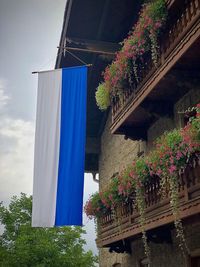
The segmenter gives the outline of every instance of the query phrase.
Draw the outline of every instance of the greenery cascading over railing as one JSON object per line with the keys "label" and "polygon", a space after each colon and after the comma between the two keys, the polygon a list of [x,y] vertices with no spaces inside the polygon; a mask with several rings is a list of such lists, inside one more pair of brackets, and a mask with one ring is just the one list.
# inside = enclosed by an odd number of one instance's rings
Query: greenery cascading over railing
{"label": "greenery cascading over railing", "polygon": [[144,189],[145,183],[149,181],[155,176],[160,178],[161,190],[161,194],[166,191],[165,189],[169,187],[169,191],[170,201],[174,218],[175,227],[177,232],[177,237],[179,238],[182,251],[186,251],[187,249],[183,232],[183,227],[179,215],[179,203],[178,180],[178,174],[180,170],[184,171],[192,155],[199,157],[200,147],[200,103],[197,106],[188,111],[196,113],[195,116],[191,117],[187,125],[183,128],[164,133],[161,137],[156,140],[155,145],[155,149],[150,152],[146,157],[134,160],[132,164],[126,168],[119,174],[112,178],[109,185],[101,192],[93,194],[87,202],[85,206],[85,212],[89,218],[100,218],[114,210],[113,214],[115,214],[116,208],[123,203],[129,203],[131,200],[133,195],[136,195],[136,202],[135,204],[140,216],[140,222],[146,254],[149,258],[150,253],[145,232],[145,194]]}
{"label": "greenery cascading over railing", "polygon": [[138,84],[141,75],[141,71],[145,68],[145,59],[151,57],[154,65],[157,66],[159,57],[159,50],[158,39],[165,24],[167,16],[167,10],[165,0],[154,0],[152,1],[147,1],[142,7],[137,24],[133,27],[128,36],[121,44],[122,46],[121,50],[117,52],[114,60],[105,70],[103,74],[104,78],[104,82],[99,85],[96,92],[96,101],[98,106],[102,111],[108,108],[113,99],[122,97],[123,91],[127,89],[127,86],[131,88],[136,84]]}

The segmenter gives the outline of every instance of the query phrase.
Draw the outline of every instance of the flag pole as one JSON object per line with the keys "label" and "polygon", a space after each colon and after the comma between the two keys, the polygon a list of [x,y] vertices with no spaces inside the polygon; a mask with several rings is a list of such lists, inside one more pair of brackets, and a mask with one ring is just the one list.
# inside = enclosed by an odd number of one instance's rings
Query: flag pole
{"label": "flag pole", "polygon": [[[37,71],[33,71],[32,74],[36,74],[44,72],[56,71],[57,70],[66,69],[64,68],[56,68],[58,69],[49,70]],[[90,67],[93,65],[91,64],[88,64],[79,66],[65,67],[68,68],[72,68],[86,66],[86,67]]]}

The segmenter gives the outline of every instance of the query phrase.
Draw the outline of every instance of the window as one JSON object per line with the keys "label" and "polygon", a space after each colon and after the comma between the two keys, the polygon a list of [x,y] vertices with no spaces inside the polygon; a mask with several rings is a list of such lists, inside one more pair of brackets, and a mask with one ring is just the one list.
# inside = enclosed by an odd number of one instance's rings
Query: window
{"label": "window", "polygon": [[193,111],[185,113],[184,118],[184,126],[187,125],[188,121],[189,123],[190,118],[196,116],[196,112],[194,109]]}
{"label": "window", "polygon": [[192,257],[191,260],[191,267],[200,267],[200,256],[196,257]]}
{"label": "window", "polygon": [[121,264],[119,263],[117,263],[112,266],[114,267],[121,267]]}

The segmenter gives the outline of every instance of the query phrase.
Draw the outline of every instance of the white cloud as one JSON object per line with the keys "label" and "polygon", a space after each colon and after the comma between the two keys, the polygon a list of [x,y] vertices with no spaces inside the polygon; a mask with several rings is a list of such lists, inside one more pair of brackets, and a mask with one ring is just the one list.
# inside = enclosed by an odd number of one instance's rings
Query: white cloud
{"label": "white cloud", "polygon": [[6,106],[9,99],[9,98],[6,94],[5,96],[4,89],[6,86],[6,81],[4,79],[0,79],[0,110],[1,110]]}
{"label": "white cloud", "polygon": [[17,195],[21,192],[25,192],[30,194],[32,190],[32,184],[33,162],[33,152],[34,132],[34,128],[33,123],[20,120],[15,120],[11,118],[4,118],[0,124],[0,185],[0,195],[3,200],[10,198],[12,195],[17,194]]}
{"label": "white cloud", "polygon": [[[9,116],[4,113],[1,113],[0,122],[0,199],[7,203],[12,195],[19,195],[20,192],[24,192],[30,194],[32,191],[33,158],[34,131],[34,126],[33,122],[20,119],[15,119]],[[9,98],[5,93],[5,88],[6,82],[0,78],[0,110],[4,111],[8,102]]]}
{"label": "white cloud", "polygon": [[[86,230],[87,234],[82,237],[84,237],[86,241],[85,250],[89,250],[89,249],[93,251],[93,253],[98,254],[98,252],[95,241],[96,235],[95,230],[94,223],[93,219],[92,221],[87,218],[86,214],[85,213],[83,217],[84,229]],[[91,194],[97,191],[98,191],[98,184],[95,182],[94,182],[91,174],[85,174],[84,180],[85,178],[84,193],[84,204],[85,204]]]}

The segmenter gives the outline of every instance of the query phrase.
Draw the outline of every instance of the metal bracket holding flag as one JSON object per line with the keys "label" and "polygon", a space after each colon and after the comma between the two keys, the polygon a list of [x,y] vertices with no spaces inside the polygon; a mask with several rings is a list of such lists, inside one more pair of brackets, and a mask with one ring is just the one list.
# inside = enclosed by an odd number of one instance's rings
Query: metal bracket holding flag
{"label": "metal bracket holding flag", "polygon": [[34,167],[33,196],[32,223],[32,227],[48,227],[68,225],[82,225],[83,188],[84,184],[85,137],[86,133],[86,111],[87,89],[87,70],[90,65],[74,67],[60,69],[56,69],[51,71],[33,72],[38,74],[38,85],[37,108],[36,123],[35,144]]}

